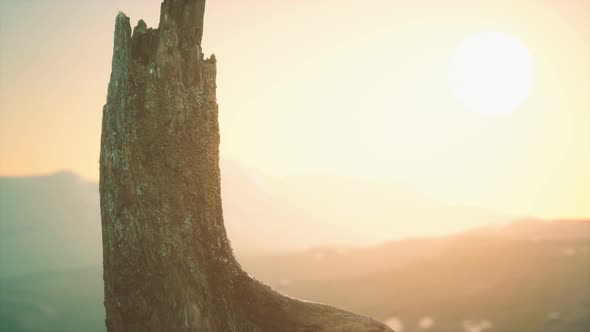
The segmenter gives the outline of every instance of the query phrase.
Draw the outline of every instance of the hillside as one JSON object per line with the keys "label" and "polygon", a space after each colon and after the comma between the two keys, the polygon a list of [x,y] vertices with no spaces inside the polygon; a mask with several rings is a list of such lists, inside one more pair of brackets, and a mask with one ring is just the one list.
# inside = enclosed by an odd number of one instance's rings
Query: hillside
{"label": "hillside", "polygon": [[[461,331],[578,332],[587,331],[590,325],[590,221],[523,221],[500,227],[480,228],[469,232],[443,237],[412,239],[388,242],[375,247],[341,249],[328,247],[285,254],[243,255],[239,258],[245,269],[257,278],[292,296],[336,305],[373,316],[396,326],[398,332],[419,331]],[[12,279],[5,279],[0,282],[0,323],[15,332],[52,331],[102,331],[103,310],[101,267],[89,269],[59,270]]]}
{"label": "hillside", "polygon": [[485,228],[449,237],[391,242],[375,248],[348,251],[320,249],[289,256],[257,259],[248,264],[253,274],[290,295],[316,301],[336,304],[354,311],[366,313],[401,326],[398,330],[415,331],[432,323],[432,331],[478,331],[489,324],[492,331],[587,331],[590,326],[590,221],[560,221],[552,222],[529,221],[515,223],[499,228]]}

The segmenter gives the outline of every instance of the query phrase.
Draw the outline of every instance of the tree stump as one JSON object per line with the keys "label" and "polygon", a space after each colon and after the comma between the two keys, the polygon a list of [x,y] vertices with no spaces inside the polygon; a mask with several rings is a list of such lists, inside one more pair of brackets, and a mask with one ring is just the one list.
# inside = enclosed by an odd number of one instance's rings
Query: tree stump
{"label": "tree stump", "polygon": [[216,100],[216,60],[214,55],[205,60],[201,47],[205,0],[165,0],[162,4],[159,28],[151,30],[142,20],[132,31],[128,17],[120,12],[116,19],[112,72],[103,117],[100,162],[100,191],[104,257],[104,270],[106,321],[108,331],[239,331],[248,332],[391,331],[385,325],[368,318],[323,305],[305,302],[281,295],[247,275],[234,258],[224,225],[220,190],[218,106]]}

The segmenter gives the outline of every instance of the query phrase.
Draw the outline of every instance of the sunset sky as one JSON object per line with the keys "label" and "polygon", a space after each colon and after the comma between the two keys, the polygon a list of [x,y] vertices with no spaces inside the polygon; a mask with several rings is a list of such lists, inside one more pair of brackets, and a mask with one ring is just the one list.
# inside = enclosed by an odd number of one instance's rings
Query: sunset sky
{"label": "sunset sky", "polygon": [[[218,98],[222,139],[221,158],[235,161],[276,178],[299,175],[335,175],[399,181],[447,202],[475,206],[512,214],[570,218],[590,216],[590,2],[585,0],[399,1],[300,0],[296,1],[256,0],[208,0],[203,48],[206,54],[215,53],[218,60]],[[120,9],[130,16],[133,24],[141,17],[151,26],[158,26],[160,0],[85,1],[63,0],[0,1],[0,176],[43,174],[69,169],[93,181],[97,181],[101,118],[109,81],[115,16]],[[536,77],[525,103],[505,115],[491,116],[467,110],[453,94],[449,81],[449,68],[454,52],[468,37],[481,32],[502,32],[524,44],[532,58]]]}

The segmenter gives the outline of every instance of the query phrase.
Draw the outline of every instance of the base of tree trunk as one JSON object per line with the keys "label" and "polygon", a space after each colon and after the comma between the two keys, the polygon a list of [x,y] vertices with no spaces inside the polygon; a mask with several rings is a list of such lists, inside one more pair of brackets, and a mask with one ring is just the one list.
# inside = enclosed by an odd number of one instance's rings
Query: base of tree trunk
{"label": "base of tree trunk", "polygon": [[243,276],[243,288],[241,288],[240,304],[245,312],[248,322],[254,326],[253,331],[300,332],[340,332],[344,331],[355,332],[369,332],[392,331],[386,325],[369,318],[325,305],[302,301],[280,294],[269,287],[247,276]]}

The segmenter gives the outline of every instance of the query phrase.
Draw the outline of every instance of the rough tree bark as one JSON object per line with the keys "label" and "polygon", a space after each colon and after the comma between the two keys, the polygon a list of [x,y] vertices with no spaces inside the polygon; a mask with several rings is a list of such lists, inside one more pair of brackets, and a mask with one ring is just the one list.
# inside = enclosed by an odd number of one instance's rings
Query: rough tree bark
{"label": "rough tree bark", "polygon": [[205,0],[166,0],[162,3],[159,28],[151,30],[142,20],[132,31],[128,17],[121,12],[116,19],[112,72],[103,118],[100,164],[100,190],[104,255],[104,269],[106,324],[109,331],[257,331],[261,332],[328,331],[389,331],[386,326],[371,319],[323,305],[304,302],[284,296],[248,276],[234,259],[224,226],[220,193],[218,106],[216,100],[216,61],[214,56],[205,60],[201,48]]}

